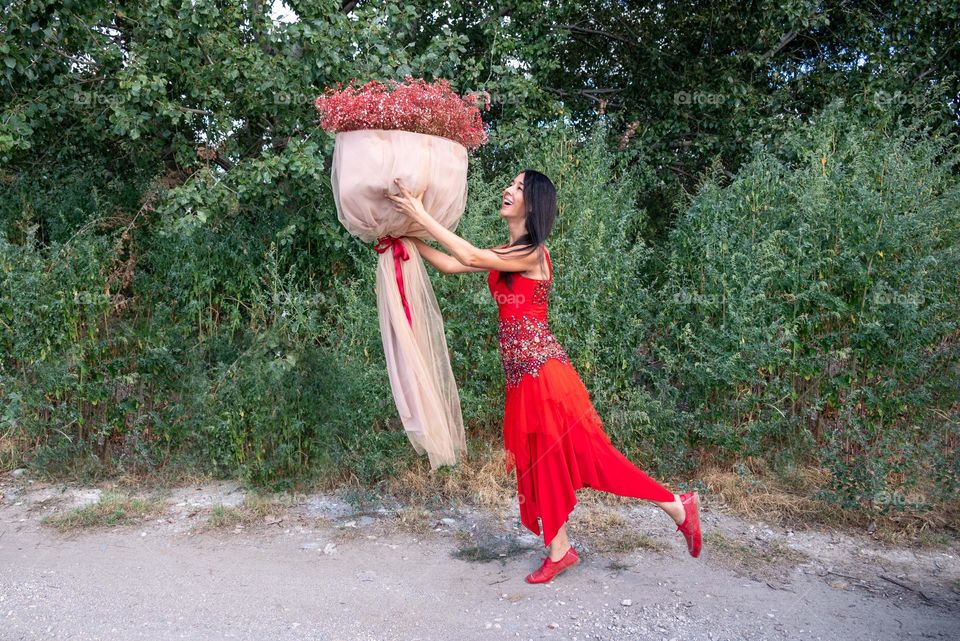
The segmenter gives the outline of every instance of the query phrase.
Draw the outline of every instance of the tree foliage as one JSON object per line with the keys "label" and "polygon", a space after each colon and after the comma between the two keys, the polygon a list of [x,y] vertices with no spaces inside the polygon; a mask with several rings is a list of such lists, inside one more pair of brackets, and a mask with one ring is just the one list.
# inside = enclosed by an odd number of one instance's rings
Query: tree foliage
{"label": "tree foliage", "polygon": [[[957,212],[956,156],[960,13],[955,2],[582,2],[211,1],[11,0],[0,11],[0,446],[0,465],[25,461],[52,472],[69,465],[96,474],[113,467],[156,468],[180,451],[210,469],[267,483],[343,466],[366,481],[382,478],[412,459],[393,416],[372,303],[373,252],[349,236],[337,220],[328,177],[334,137],[318,129],[312,100],[339,80],[448,79],[459,93],[489,92],[491,139],[471,160],[469,206],[460,231],[479,246],[505,240],[492,210],[502,188],[525,166],[544,168],[560,188],[561,213],[551,246],[558,271],[553,307],[557,333],[569,348],[618,441],[665,471],[688,470],[700,461],[751,452],[799,460],[805,454],[834,473],[834,498],[863,497],[925,474],[924,461],[940,462],[942,488],[956,487],[956,410]],[[492,330],[475,321],[490,304],[480,280],[467,275],[435,283],[442,300],[468,425],[496,425],[499,372]]]}

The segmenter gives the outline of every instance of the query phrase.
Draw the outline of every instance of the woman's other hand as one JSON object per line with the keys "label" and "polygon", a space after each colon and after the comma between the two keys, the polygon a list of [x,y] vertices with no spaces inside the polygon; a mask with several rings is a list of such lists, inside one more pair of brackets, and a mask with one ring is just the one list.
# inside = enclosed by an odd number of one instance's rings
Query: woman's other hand
{"label": "woman's other hand", "polygon": [[425,192],[426,187],[414,196],[403,184],[398,177],[393,180],[400,190],[400,195],[395,195],[385,192],[385,197],[392,201],[396,210],[416,220],[428,215],[422,203],[422,197]]}

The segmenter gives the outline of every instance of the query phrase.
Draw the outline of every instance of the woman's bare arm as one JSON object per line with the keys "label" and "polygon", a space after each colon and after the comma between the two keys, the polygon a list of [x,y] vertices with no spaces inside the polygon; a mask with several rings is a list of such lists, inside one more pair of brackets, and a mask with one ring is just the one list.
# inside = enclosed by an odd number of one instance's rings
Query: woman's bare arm
{"label": "woman's bare arm", "polygon": [[538,266],[542,251],[532,251],[517,257],[504,256],[490,249],[478,248],[445,227],[438,221],[431,217],[424,207],[421,198],[410,193],[399,179],[394,179],[403,196],[392,195],[386,190],[384,196],[395,203],[397,209],[409,215],[423,227],[429,236],[449,251],[462,267],[445,273],[453,273],[460,271],[486,271],[493,270],[515,272],[522,272],[531,270]]}
{"label": "woman's bare arm", "polygon": [[395,203],[395,207],[415,220],[425,229],[427,234],[451,253],[453,258],[462,266],[454,269],[445,269],[437,266],[448,274],[463,271],[488,271],[493,270],[513,272],[522,272],[531,270],[538,266],[543,249],[528,252],[518,257],[508,257],[489,249],[478,248],[445,227],[427,212],[419,195],[415,196],[403,185],[398,177],[393,180],[401,190],[402,196],[393,195],[385,191],[384,196]]}
{"label": "woman's bare arm", "polygon": [[481,272],[488,271],[488,268],[478,267],[471,267],[463,264],[454,257],[439,250],[427,244],[423,241],[417,238],[409,237],[414,243],[421,256],[441,272],[446,274],[472,272]]}

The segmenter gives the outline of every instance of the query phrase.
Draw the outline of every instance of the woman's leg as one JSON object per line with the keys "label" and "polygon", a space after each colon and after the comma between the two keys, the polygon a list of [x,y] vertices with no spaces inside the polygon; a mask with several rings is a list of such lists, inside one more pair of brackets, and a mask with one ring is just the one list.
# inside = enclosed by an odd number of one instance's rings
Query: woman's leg
{"label": "woman's leg", "polygon": [[583,472],[583,480],[587,486],[622,496],[627,496],[651,501],[662,509],[679,525],[685,520],[685,510],[680,497],[663,486],[640,469],[606,439],[592,441],[590,446],[588,458],[578,466],[578,471]]}
{"label": "woman's leg", "polygon": [[550,542],[548,554],[550,559],[554,561],[559,561],[566,553],[570,547],[570,543],[567,534],[566,527],[566,523],[564,523]]}
{"label": "woman's leg", "polygon": [[[554,561],[558,561],[564,556],[571,546],[567,532],[566,523],[564,523],[549,544],[548,553],[550,559]],[[662,509],[679,525],[685,520],[685,511],[679,495],[674,494],[675,500],[671,502],[652,501]]]}
{"label": "woman's leg", "polygon": [[662,509],[679,525],[685,520],[685,510],[679,495],[674,494],[674,501],[668,502],[654,501],[654,503]]}

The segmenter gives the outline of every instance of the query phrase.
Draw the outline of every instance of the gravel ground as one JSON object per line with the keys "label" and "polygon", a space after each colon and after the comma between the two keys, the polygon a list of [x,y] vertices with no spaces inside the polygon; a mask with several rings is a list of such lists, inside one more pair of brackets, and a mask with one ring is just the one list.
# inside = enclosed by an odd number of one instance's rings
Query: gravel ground
{"label": "gravel ground", "polygon": [[336,495],[299,496],[288,506],[241,523],[202,528],[219,505],[243,509],[246,494],[234,483],[216,482],[169,490],[163,497],[163,508],[143,521],[123,526],[79,528],[61,532],[40,519],[100,500],[101,489],[34,483],[24,475],[0,477],[0,640],[134,640],[192,639],[429,641],[454,639],[701,640],[809,640],[960,639],[960,565],[956,545],[923,549],[883,546],[866,535],[817,531],[792,532],[737,518],[703,506],[704,550],[698,559],[691,558],[669,518],[650,504],[610,508],[641,544],[611,550],[606,538],[576,534],[584,506],[577,506],[570,536],[583,561],[547,585],[528,585],[522,578],[539,565],[543,543],[519,525],[517,510],[502,515],[467,507],[446,507],[422,514],[402,511],[402,506],[382,504],[359,511]]}

